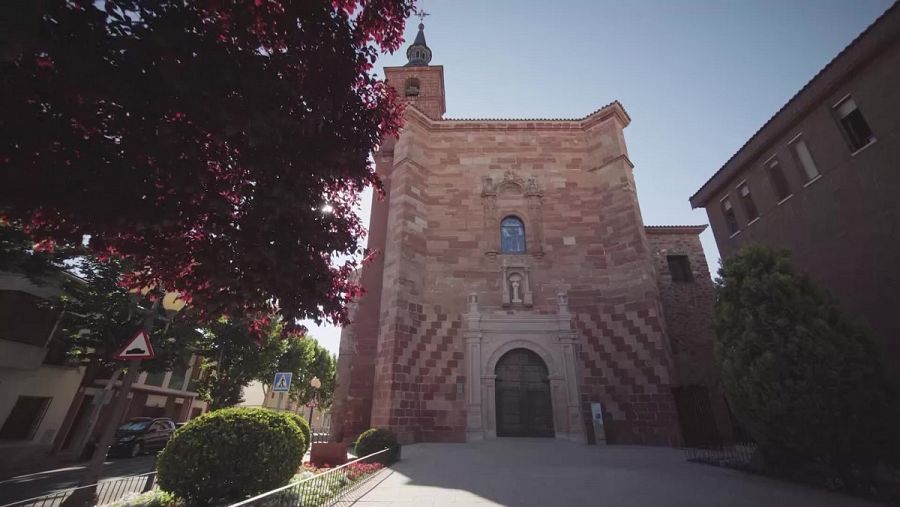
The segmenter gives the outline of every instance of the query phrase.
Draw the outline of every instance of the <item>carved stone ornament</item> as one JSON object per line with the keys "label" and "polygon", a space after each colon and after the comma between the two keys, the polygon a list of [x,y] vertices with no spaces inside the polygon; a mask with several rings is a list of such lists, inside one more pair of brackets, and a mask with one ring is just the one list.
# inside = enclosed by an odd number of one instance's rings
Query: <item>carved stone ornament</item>
{"label": "carved stone ornament", "polygon": [[511,187],[515,187],[518,191],[523,192],[525,188],[525,182],[522,177],[518,176],[515,172],[507,170],[504,174],[503,181],[497,186],[501,189],[506,189]]}
{"label": "carved stone ornament", "polygon": [[493,180],[490,176],[484,176],[482,179],[482,196],[496,195],[496,187]]}

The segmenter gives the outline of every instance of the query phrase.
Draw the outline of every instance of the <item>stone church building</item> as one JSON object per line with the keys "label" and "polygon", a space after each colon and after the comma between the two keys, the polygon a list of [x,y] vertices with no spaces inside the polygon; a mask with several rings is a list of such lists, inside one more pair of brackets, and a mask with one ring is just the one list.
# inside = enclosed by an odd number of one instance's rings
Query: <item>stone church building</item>
{"label": "stone church building", "polygon": [[[623,132],[631,120],[622,105],[616,101],[577,119],[445,119],[444,68],[434,64],[421,25],[405,66],[385,68],[387,82],[406,100],[405,124],[399,138],[387,140],[374,156],[386,195],[372,204],[368,246],[380,254],[360,271],[361,283],[367,291],[350,314],[353,322],[342,331],[333,417],[334,437],[345,442],[371,426],[390,428],[403,442],[476,440],[506,436],[544,436],[576,441],[678,445],[691,414],[678,415],[677,397],[720,400],[712,371],[712,285],[698,235],[706,226],[644,226]],[[602,414],[603,434],[594,434],[597,411]]]}

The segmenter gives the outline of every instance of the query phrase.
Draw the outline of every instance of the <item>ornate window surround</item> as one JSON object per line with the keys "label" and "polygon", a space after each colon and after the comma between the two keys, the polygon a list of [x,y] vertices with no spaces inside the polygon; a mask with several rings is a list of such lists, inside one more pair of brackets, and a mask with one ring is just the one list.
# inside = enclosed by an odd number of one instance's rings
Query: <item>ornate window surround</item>
{"label": "ornate window surround", "polygon": [[[534,177],[523,178],[513,171],[506,171],[502,178],[496,179],[489,175],[483,177],[481,194],[484,213],[483,233],[485,240],[485,254],[494,259],[498,254],[512,256],[530,255],[538,258],[543,257],[543,240],[542,193]],[[503,253],[500,244],[501,224],[504,218],[513,216],[522,221],[524,227],[526,252],[521,253]]]}

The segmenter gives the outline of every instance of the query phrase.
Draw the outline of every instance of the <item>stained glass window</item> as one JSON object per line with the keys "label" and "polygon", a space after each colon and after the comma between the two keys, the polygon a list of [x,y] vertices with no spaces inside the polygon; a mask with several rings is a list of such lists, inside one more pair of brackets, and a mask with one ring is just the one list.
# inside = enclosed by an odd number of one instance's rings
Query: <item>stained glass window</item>
{"label": "stained glass window", "polygon": [[501,223],[501,253],[525,253],[525,238],[524,225],[521,219],[511,216],[503,219]]}

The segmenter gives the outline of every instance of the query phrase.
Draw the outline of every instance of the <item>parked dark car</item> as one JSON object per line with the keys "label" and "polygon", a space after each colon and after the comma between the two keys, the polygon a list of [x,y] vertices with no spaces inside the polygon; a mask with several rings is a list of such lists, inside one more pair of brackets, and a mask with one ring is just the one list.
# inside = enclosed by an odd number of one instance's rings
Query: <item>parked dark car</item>
{"label": "parked dark car", "polygon": [[135,457],[146,452],[155,452],[163,449],[174,433],[176,428],[175,422],[167,418],[134,418],[121,425],[116,431],[113,443],[109,451],[110,455]]}

